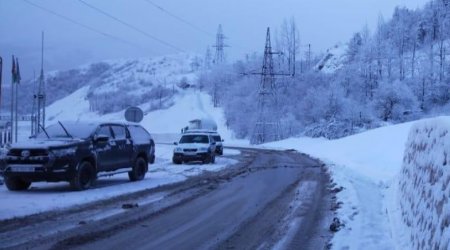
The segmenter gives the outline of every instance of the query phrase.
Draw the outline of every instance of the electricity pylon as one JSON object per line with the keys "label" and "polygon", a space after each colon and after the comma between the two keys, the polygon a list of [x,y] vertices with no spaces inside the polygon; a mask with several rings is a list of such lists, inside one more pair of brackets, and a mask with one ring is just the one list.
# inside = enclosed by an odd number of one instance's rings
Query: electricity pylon
{"label": "electricity pylon", "polygon": [[267,28],[266,40],[263,64],[261,73],[256,73],[261,76],[261,81],[259,86],[258,103],[258,115],[251,141],[252,144],[260,144],[281,139],[280,122],[280,116],[278,106],[278,100],[275,76],[280,75],[287,76],[291,74],[280,74],[274,72],[273,55],[280,53],[272,51],[270,35],[270,28]]}
{"label": "electricity pylon", "polygon": [[215,54],[214,63],[218,65],[223,63],[225,60],[224,48],[229,46],[225,44],[225,36],[223,33],[222,26],[220,23],[218,29],[216,36],[216,42],[214,46],[216,50]]}

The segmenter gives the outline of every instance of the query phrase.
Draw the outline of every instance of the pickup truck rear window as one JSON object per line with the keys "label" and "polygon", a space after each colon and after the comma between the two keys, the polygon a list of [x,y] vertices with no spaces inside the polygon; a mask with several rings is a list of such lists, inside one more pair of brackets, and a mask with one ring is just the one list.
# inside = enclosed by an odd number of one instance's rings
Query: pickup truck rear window
{"label": "pickup truck rear window", "polygon": [[131,137],[135,144],[136,143],[149,143],[152,138],[150,134],[142,127],[134,125],[133,125],[128,126],[128,127],[130,134]]}

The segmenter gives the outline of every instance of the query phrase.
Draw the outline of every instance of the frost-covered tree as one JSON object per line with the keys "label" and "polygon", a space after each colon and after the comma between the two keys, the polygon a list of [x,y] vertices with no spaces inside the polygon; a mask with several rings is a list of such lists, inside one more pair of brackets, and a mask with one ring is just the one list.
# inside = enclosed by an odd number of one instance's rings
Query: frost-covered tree
{"label": "frost-covered tree", "polygon": [[418,102],[416,97],[408,86],[404,82],[400,81],[396,81],[391,84],[382,84],[377,91],[376,95],[376,99],[374,102],[374,109],[377,115],[384,121],[388,121],[393,120],[402,121],[407,120],[407,116],[412,113],[416,113],[418,106]]}

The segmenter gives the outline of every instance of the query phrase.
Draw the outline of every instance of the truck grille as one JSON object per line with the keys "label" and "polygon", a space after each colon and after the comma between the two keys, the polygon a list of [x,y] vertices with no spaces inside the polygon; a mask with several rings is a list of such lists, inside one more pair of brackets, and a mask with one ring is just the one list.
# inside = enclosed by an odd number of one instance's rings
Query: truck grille
{"label": "truck grille", "polygon": [[182,151],[187,152],[197,152],[197,149],[185,149]]}
{"label": "truck grille", "polygon": [[8,153],[8,156],[13,156],[20,157],[24,156],[21,154],[25,151],[27,151],[29,152],[29,156],[28,157],[44,156],[48,156],[48,151],[45,149],[10,149]]}

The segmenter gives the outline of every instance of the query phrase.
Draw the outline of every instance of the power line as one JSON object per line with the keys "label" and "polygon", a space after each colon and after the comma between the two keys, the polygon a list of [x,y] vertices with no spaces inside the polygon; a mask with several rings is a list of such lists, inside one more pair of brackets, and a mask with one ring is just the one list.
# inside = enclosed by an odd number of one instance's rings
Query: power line
{"label": "power line", "polygon": [[92,32],[102,35],[111,39],[116,40],[134,47],[141,47],[133,43],[120,38],[115,36],[96,29],[79,22],[75,20],[58,13],[39,5],[32,2],[28,0],[22,0],[26,3],[34,7],[51,14],[62,19],[71,23],[79,26]]}
{"label": "power line", "polygon": [[141,34],[162,44],[175,50],[180,52],[184,52],[185,51],[175,46],[148,33],[124,21],[100,9],[90,4],[89,4],[82,0],[77,0],[86,6],[120,23],[123,25],[127,26],[128,28],[132,29]]}
{"label": "power line", "polygon": [[[216,37],[216,35],[209,32],[201,28],[194,24],[179,16],[174,14],[168,10],[150,0],[142,0],[144,1],[161,11],[165,13],[175,19],[183,23],[200,32],[208,36],[212,37]],[[239,47],[243,49],[248,50],[248,48],[245,48],[239,45],[236,46]]]}
{"label": "power line", "polygon": [[166,9],[149,0],[144,0],[144,1],[161,11],[175,19],[187,25],[196,30],[209,36],[214,37],[214,34],[211,33],[202,29],[190,22],[170,12]]}

